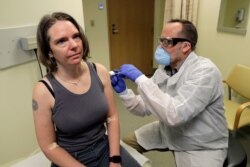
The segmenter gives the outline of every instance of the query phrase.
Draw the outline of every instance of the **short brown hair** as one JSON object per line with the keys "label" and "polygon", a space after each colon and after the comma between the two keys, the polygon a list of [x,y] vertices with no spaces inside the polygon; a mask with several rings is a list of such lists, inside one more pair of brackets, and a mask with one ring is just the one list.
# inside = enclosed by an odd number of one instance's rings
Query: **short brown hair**
{"label": "short brown hair", "polygon": [[37,32],[37,41],[38,49],[39,59],[41,62],[46,68],[48,73],[51,73],[57,70],[57,65],[54,58],[50,58],[49,54],[51,50],[49,43],[50,38],[48,35],[48,31],[56,22],[60,20],[61,21],[65,20],[66,21],[70,21],[76,28],[79,31],[81,40],[82,40],[84,50],[83,55],[83,60],[85,60],[90,57],[89,56],[89,44],[87,38],[84,33],[82,29],[74,18],[68,14],[61,12],[53,12],[55,13],[45,15],[42,17],[38,25]]}
{"label": "short brown hair", "polygon": [[190,21],[182,19],[173,19],[167,22],[168,23],[177,23],[175,22],[181,23],[183,27],[181,32],[180,33],[181,35],[190,41],[191,45],[191,49],[194,50],[195,50],[196,45],[198,40],[198,35],[197,30],[193,23]]}

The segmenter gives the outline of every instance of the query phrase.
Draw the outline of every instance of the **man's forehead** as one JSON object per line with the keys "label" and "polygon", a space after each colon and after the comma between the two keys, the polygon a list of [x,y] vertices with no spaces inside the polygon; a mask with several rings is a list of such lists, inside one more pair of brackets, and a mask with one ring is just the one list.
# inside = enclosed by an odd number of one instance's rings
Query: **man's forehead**
{"label": "man's forehead", "polygon": [[180,23],[174,22],[176,23],[167,23],[165,24],[163,29],[162,31],[162,35],[173,36],[177,35],[181,30],[182,28],[182,24]]}

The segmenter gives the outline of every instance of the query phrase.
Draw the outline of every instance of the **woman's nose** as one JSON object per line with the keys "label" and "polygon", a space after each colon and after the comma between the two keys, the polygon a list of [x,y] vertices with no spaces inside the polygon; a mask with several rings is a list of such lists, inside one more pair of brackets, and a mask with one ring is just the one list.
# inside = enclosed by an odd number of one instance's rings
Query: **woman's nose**
{"label": "woman's nose", "polygon": [[73,48],[77,46],[77,43],[74,39],[70,39],[70,47]]}

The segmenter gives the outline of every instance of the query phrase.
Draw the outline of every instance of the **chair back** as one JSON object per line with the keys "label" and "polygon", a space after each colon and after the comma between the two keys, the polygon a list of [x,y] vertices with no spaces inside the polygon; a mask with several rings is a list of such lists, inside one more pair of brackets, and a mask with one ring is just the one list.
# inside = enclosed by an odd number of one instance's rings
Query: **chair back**
{"label": "chair back", "polygon": [[250,99],[250,67],[241,64],[237,64],[230,73],[226,80],[227,85],[240,95],[245,98]]}

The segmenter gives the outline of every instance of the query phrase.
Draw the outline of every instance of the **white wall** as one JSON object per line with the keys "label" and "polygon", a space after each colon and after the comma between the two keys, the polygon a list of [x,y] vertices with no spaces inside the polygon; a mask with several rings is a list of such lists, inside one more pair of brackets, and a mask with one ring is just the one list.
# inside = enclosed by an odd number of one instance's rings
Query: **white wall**
{"label": "white wall", "polygon": [[[0,70],[0,165],[10,161],[27,155],[37,148],[32,115],[31,100],[31,95],[33,86],[39,79],[39,75],[37,61],[27,63],[2,70]],[[0,29],[3,28],[37,24],[42,15],[55,11],[62,11],[70,14],[84,27],[82,0],[72,0],[74,1],[65,0],[0,0]],[[4,43],[0,36],[0,43]]]}
{"label": "white wall", "polygon": [[199,39],[197,49],[197,53],[203,56],[208,57],[214,61],[220,69],[222,73],[224,78],[226,77],[235,64],[239,63],[244,64],[250,66],[250,54],[249,50],[250,44],[250,17],[248,17],[247,33],[245,36],[228,33],[217,32],[217,24],[219,15],[220,5],[220,1],[216,0],[210,1],[212,0],[203,0],[199,1],[198,22],[197,27],[199,35]]}
{"label": "white wall", "polygon": [[[82,0],[83,2],[84,18],[85,22],[86,34],[88,38],[90,47],[90,54],[91,58],[90,61],[102,63],[106,68],[110,69],[109,46],[108,27],[107,18],[107,11],[106,0]],[[98,7],[99,4],[103,4],[104,7],[101,11]],[[93,24],[95,25],[91,25],[91,21]]]}
{"label": "white wall", "polygon": [[[162,29],[164,22],[164,14],[165,4],[165,0],[155,0],[154,17],[154,47],[152,48],[156,49],[159,43],[159,38],[161,35]],[[157,68],[158,65],[154,58],[153,59],[153,67],[156,68]]]}

